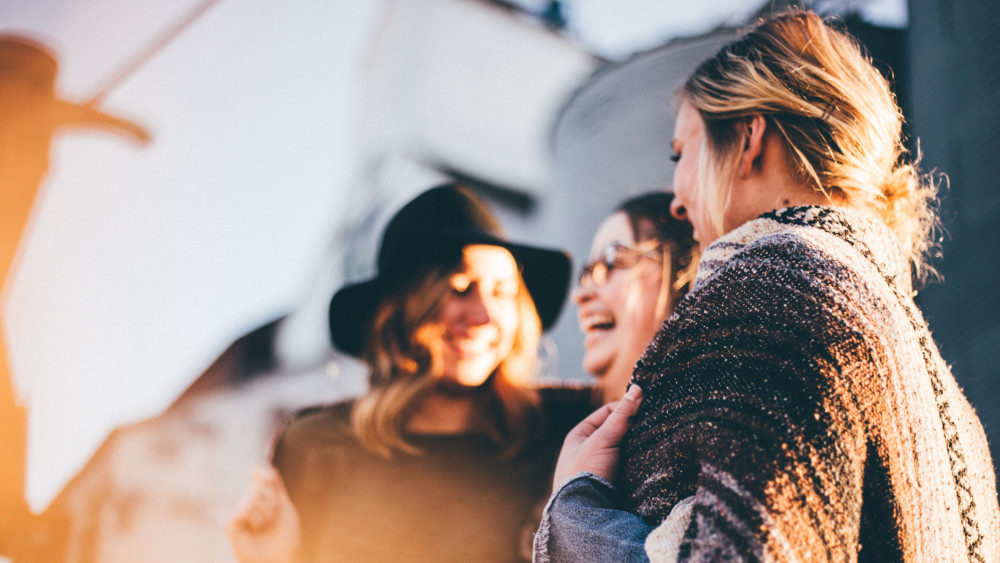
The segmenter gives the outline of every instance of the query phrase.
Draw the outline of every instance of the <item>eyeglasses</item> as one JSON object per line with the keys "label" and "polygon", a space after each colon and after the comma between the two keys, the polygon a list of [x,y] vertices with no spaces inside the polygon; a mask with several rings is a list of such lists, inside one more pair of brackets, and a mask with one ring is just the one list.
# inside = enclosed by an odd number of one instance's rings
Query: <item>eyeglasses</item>
{"label": "eyeglasses", "polygon": [[663,243],[654,239],[642,243],[636,246],[629,246],[618,243],[613,243],[604,248],[596,258],[588,262],[582,267],[578,282],[581,287],[591,282],[594,287],[602,287],[608,283],[610,273],[616,269],[631,268],[638,264],[643,256],[659,262],[663,260],[662,251]]}

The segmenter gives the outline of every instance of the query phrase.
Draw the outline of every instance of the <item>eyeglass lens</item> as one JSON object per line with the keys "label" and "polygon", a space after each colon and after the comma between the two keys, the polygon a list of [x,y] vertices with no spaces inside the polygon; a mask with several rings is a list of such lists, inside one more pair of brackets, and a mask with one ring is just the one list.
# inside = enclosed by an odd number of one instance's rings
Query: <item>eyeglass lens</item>
{"label": "eyeglass lens", "polygon": [[578,282],[581,286],[586,284],[588,280],[596,287],[602,287],[607,283],[609,275],[615,268],[629,268],[637,265],[642,256],[647,256],[650,251],[659,247],[659,243],[654,248],[634,248],[617,243],[613,243],[605,248],[595,259],[588,262],[582,268]]}

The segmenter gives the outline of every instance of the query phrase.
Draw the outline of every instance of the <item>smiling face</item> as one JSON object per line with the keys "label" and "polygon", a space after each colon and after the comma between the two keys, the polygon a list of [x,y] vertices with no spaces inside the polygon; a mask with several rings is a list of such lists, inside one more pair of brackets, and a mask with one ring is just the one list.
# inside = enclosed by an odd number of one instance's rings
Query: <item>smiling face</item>
{"label": "smiling face", "polygon": [[519,322],[518,299],[521,284],[516,262],[510,252],[501,247],[485,245],[471,245],[464,248],[462,263],[449,279],[450,289],[443,298],[435,321],[443,335],[441,378],[448,382],[470,387],[480,385],[486,381],[505,357],[511,352]]}
{"label": "smiling face", "polygon": [[[658,249],[642,254],[631,267],[615,268],[608,273],[606,283],[600,287],[588,280],[574,288],[571,298],[578,309],[577,317],[580,329],[585,334],[583,367],[587,372],[599,378],[598,385],[605,401],[620,398],[631,376],[635,363],[661,325],[669,307],[663,302],[665,274],[662,251]],[[604,221],[595,234],[590,255],[591,260],[599,257],[611,246],[617,244],[627,247],[636,247],[649,240],[635,241],[632,227],[625,213],[616,211]]]}

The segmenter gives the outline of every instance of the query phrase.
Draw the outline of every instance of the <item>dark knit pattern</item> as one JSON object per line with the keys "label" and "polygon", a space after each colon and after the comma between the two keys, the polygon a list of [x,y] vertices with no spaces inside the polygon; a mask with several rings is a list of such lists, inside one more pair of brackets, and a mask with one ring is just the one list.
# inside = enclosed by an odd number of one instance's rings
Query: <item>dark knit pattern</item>
{"label": "dark knit pattern", "polygon": [[706,249],[694,289],[679,305],[637,365],[635,381],[645,389],[643,407],[623,446],[625,485],[631,508],[652,524],[664,522],[680,499],[694,498],[692,507],[667,525],[684,529],[678,546],[656,546],[655,532],[646,548],[676,554],[676,560],[845,561],[999,561],[998,528],[1000,521],[993,468],[982,427],[940,355],[913,300],[908,266],[885,225],[861,213],[824,207],[798,207],[774,211],[735,230]]}

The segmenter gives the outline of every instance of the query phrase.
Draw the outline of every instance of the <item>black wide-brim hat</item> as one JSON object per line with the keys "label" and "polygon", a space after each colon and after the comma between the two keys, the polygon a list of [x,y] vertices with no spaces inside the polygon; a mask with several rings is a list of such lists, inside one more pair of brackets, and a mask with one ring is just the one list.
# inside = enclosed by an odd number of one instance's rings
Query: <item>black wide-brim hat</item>
{"label": "black wide-brim hat", "polygon": [[384,232],[377,260],[377,275],[372,279],[345,286],[334,294],[329,307],[329,325],[332,342],[337,349],[358,358],[362,355],[376,309],[386,296],[396,292],[403,292],[430,266],[458,267],[462,256],[461,251],[466,245],[481,244],[501,247],[509,251],[517,263],[526,286],[535,304],[543,330],[548,330],[557,320],[567,296],[570,278],[571,261],[567,252],[511,242],[504,237],[498,222],[482,201],[468,189],[454,184],[447,184],[424,192],[404,206],[389,222]]}

